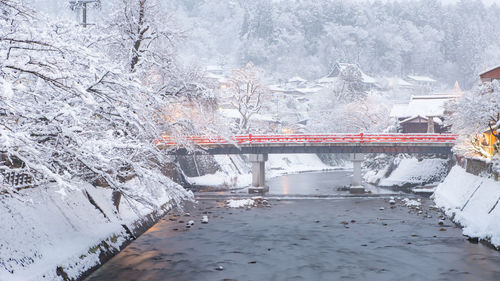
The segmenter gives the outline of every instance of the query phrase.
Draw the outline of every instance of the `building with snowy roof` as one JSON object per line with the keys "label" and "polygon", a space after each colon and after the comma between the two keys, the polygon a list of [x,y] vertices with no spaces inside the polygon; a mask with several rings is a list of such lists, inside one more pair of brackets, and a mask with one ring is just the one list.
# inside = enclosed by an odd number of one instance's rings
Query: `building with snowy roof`
{"label": "building with snowy roof", "polygon": [[321,82],[332,81],[334,84],[335,80],[333,79],[329,80],[328,78],[333,78],[338,77],[348,69],[352,69],[359,74],[360,80],[363,86],[364,90],[369,90],[377,87],[377,79],[368,75],[362,71],[360,67],[356,64],[348,63],[336,63],[330,72],[327,76],[318,80],[321,84]]}
{"label": "building with snowy roof", "polygon": [[482,82],[491,82],[495,80],[500,80],[500,66],[497,66],[497,67],[490,69],[479,74],[480,78]]}
{"label": "building with snowy roof", "polygon": [[398,104],[394,105],[391,111],[390,116],[397,119],[403,133],[445,133],[449,129],[443,125],[446,113],[445,104],[459,96],[455,95],[426,95],[424,96],[412,96],[408,104]]}

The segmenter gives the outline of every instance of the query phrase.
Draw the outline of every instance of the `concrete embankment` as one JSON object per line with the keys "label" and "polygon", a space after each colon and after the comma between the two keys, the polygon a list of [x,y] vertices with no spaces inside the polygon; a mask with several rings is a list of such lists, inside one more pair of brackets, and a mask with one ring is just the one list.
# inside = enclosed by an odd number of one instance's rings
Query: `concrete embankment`
{"label": "concrete embankment", "polygon": [[455,166],[441,184],[439,184],[433,196],[434,201],[454,222],[462,226],[464,235],[489,242],[495,247],[500,248],[500,208],[500,182],[493,179],[468,173],[465,169],[459,166]]}
{"label": "concrete embankment", "polygon": [[146,188],[132,180],[129,184],[134,187],[135,196],[125,197],[118,201],[113,200],[113,191],[108,188],[101,188],[86,184],[73,188],[65,188],[55,185],[21,190],[16,196],[0,194],[0,280],[80,280],[87,274],[117,253],[130,242],[154,224],[180,200],[192,198],[192,194],[173,182],[168,186],[154,188],[150,187]]}

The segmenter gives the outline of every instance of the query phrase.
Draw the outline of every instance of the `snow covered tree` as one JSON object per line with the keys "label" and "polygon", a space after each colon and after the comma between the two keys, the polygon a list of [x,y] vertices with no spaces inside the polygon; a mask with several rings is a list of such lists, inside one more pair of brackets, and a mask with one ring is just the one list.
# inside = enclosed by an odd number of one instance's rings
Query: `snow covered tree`
{"label": "snow covered tree", "polygon": [[246,134],[250,132],[251,128],[251,118],[261,110],[264,102],[268,97],[269,92],[266,87],[262,84],[260,76],[262,72],[251,63],[248,63],[244,68],[238,69],[233,71],[233,75],[230,79],[230,87],[226,90],[227,96],[233,108],[237,110],[239,114],[238,122],[236,125],[235,131],[240,134]]}
{"label": "snow covered tree", "polygon": [[343,131],[356,133],[361,132],[383,132],[392,124],[389,116],[390,110],[387,105],[387,101],[376,95],[370,95],[365,100],[349,103],[343,106],[341,115],[342,117],[342,123],[345,128]]}
{"label": "snow covered tree", "polygon": [[[185,31],[178,27],[172,14],[167,12],[161,1],[155,0],[125,0],[113,5],[116,11],[110,21],[107,31],[112,35],[108,40],[109,46],[104,46],[110,56],[123,63],[136,78],[140,79],[151,95],[157,96],[162,99],[155,110],[160,118],[156,120],[163,125],[165,132],[182,140],[182,135],[199,133],[204,130],[203,126],[197,126],[197,121],[203,122],[207,118],[202,118],[195,113],[203,111],[208,111],[215,105],[215,99],[212,92],[204,83],[200,72],[195,69],[185,69],[179,62],[177,56],[177,46],[185,37]],[[161,103],[167,106],[161,107]]]}
{"label": "snow covered tree", "polygon": [[[3,175],[20,174],[29,176],[31,186],[42,186],[55,183],[64,188],[84,188],[84,183],[108,187],[124,195],[125,200],[136,200],[152,207],[150,200],[156,196],[168,196],[176,202],[190,195],[166,176],[164,164],[173,160],[157,149],[155,141],[172,124],[157,113],[172,101],[153,91],[143,80],[137,79],[137,73],[131,73],[105,51],[114,42],[98,27],[85,28],[58,22],[54,23],[24,6],[20,0],[0,0],[0,8],[3,16],[0,28],[0,55],[3,59],[0,68],[0,148],[1,153],[0,168]],[[16,189],[11,180],[4,177],[1,190],[14,194]]]}
{"label": "snow covered tree", "polygon": [[348,64],[346,66],[341,68],[339,73],[338,80],[333,90],[334,95],[337,100],[344,103],[363,100],[366,96],[366,94],[363,90],[362,82],[362,75],[360,69],[356,65]]}
{"label": "snow covered tree", "polygon": [[448,105],[448,110],[450,113],[447,124],[452,126],[452,130],[460,135],[460,142],[456,145],[455,150],[460,153],[466,154],[473,153],[478,154],[484,157],[491,157],[488,152],[484,150],[477,136],[485,131],[499,125],[500,103],[500,83],[496,81],[484,83],[478,88],[473,91],[466,92],[456,101]]}

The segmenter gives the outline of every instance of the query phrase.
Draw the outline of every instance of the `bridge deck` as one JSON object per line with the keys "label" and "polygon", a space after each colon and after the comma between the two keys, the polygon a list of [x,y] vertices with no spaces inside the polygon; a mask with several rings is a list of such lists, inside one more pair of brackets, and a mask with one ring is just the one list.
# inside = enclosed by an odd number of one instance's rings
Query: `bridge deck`
{"label": "bridge deck", "polygon": [[192,151],[178,144],[173,138],[166,136],[157,142],[159,147],[166,149],[167,153],[180,155],[191,154],[248,154],[281,153],[389,153],[393,154],[400,153],[427,153],[450,154],[451,148],[457,139],[457,135],[447,134],[361,134],[325,134],[303,135],[244,135],[227,137],[211,136],[193,136],[187,137],[187,142],[200,149]]}

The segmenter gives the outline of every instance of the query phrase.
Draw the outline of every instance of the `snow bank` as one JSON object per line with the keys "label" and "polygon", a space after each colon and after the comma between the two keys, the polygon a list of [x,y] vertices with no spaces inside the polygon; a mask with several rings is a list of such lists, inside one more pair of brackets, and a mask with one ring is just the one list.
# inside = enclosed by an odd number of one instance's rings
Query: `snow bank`
{"label": "snow bank", "polygon": [[[55,185],[46,187],[21,190],[18,198],[0,194],[0,280],[59,280],[76,278],[86,271],[100,264],[102,254],[118,252],[124,242],[131,239],[130,232],[134,233],[142,225],[137,223],[154,212],[160,215],[170,208],[172,190],[176,188],[181,192],[180,186],[152,190],[130,182],[136,189],[137,194],[148,194],[151,201],[144,204],[130,197],[121,199],[118,213],[112,202],[112,189],[99,188],[83,183],[79,188],[63,189]],[[193,194],[184,192],[186,198]],[[58,267],[59,274],[55,271]]]}
{"label": "snow bank", "polygon": [[216,186],[241,187],[249,185],[251,181],[250,167],[239,155],[215,155],[214,158],[220,168],[217,172],[197,177],[185,177],[190,184],[201,186]]}
{"label": "snow bank", "polygon": [[500,182],[467,173],[462,167],[455,166],[446,178],[436,189],[433,198],[437,206],[443,209],[447,216],[452,217],[455,222],[463,226],[463,231],[464,235],[481,239],[488,240],[497,247],[500,247],[500,206]]}
{"label": "snow bank", "polygon": [[446,175],[448,171],[448,159],[424,159],[420,161],[415,158],[409,158],[407,159],[401,159],[397,166],[387,178],[382,178],[379,183],[379,186],[394,186],[417,185],[435,183],[440,182]]}
{"label": "snow bank", "polygon": [[269,154],[269,159],[266,165],[270,171],[269,176],[277,176],[285,174],[295,173],[309,171],[314,171],[329,170],[335,168],[324,163],[319,158],[316,154]]}
{"label": "snow bank", "polygon": [[[209,174],[197,177],[187,177],[188,182],[194,185],[203,186],[225,186],[238,188],[250,185],[252,180],[251,173],[250,163],[244,160],[239,156],[216,155],[214,159],[221,168],[215,174]],[[329,170],[337,168],[323,163],[316,154],[270,154],[266,165],[266,178],[270,178],[286,174],[296,173],[310,171],[314,171]]]}

